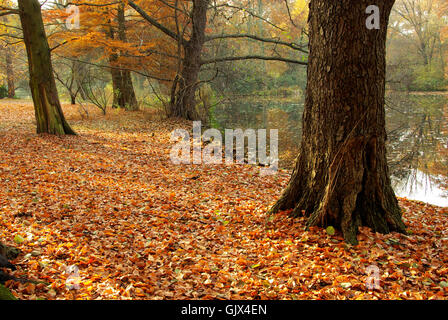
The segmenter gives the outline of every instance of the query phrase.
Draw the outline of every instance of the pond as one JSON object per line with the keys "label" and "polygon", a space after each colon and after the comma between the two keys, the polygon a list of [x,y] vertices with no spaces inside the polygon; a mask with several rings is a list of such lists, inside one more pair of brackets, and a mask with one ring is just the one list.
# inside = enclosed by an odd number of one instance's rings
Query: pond
{"label": "pond", "polygon": [[[394,188],[397,196],[418,200],[441,206],[448,206],[448,95],[438,94],[424,94],[396,92],[388,92],[386,98],[386,109],[388,140],[388,158]],[[232,99],[216,105],[213,112],[213,126],[220,129],[252,128],[279,129],[279,148],[280,166],[290,168],[293,164],[300,145],[301,133],[301,120],[303,109],[303,97],[299,96],[292,98],[286,98],[238,99]]]}

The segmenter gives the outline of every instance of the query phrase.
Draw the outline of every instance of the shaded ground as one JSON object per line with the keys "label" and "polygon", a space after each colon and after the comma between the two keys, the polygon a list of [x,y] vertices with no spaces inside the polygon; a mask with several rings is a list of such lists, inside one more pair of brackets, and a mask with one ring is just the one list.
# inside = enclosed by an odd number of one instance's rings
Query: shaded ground
{"label": "shaded ground", "polygon": [[[128,113],[112,110],[105,118],[92,109],[88,120],[77,107],[64,106],[64,111],[79,136],[73,137],[39,136],[35,134],[32,105],[28,102],[2,100],[0,107],[0,240],[21,249],[22,253],[14,262],[19,266],[14,275],[47,281],[50,285],[20,284],[12,281],[5,283],[18,298],[27,299],[316,299],[446,299],[448,295],[448,209],[436,207],[401,199],[405,221],[411,232],[410,236],[373,234],[367,229],[361,229],[360,244],[353,247],[345,244],[340,233],[331,236],[321,229],[304,230],[304,219],[288,219],[286,211],[267,221],[264,213],[286,185],[289,175],[285,170],[275,176],[261,177],[257,166],[219,166],[173,165],[169,159],[171,130],[189,125],[178,121],[153,121],[147,112]],[[366,287],[366,268],[373,264],[380,268],[380,290],[369,291]],[[67,266],[76,265],[79,270],[79,290],[67,290]]]}

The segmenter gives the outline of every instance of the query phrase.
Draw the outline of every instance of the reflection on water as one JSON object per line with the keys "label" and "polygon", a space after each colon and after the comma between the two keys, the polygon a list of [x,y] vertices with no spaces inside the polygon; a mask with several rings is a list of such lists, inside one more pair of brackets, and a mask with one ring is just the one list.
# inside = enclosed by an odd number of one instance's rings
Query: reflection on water
{"label": "reflection on water", "polygon": [[446,180],[446,176],[438,175],[437,176],[425,173],[417,169],[412,169],[406,178],[399,179],[395,179],[394,184],[395,191],[398,196],[406,197],[410,199],[418,200],[441,206],[448,206],[448,194],[447,187],[443,188],[443,185]]}
{"label": "reflection on water", "polygon": [[389,141],[388,146],[389,164],[393,178],[394,187],[398,196],[402,196],[443,206],[448,206],[448,178],[448,100],[446,95],[413,95],[390,93],[386,98],[388,133]]}
{"label": "reflection on water", "polygon": [[[442,206],[448,206],[448,96],[437,94],[412,94],[392,92],[387,94],[386,101],[389,163],[394,187],[398,196],[419,200]],[[217,105],[214,111],[214,125],[220,129],[229,128],[254,128],[279,129],[279,145],[280,165],[284,167],[292,167],[299,148],[301,133],[301,119],[303,111],[303,97],[295,97],[291,99],[279,99],[275,98],[250,101],[246,99],[237,100]]]}

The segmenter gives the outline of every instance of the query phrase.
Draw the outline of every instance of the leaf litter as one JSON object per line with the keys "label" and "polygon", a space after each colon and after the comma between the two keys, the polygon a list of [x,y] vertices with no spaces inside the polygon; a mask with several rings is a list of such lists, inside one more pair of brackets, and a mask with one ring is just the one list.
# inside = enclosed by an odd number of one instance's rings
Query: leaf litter
{"label": "leaf litter", "polygon": [[[192,126],[187,122],[176,120],[153,120],[142,111],[130,113],[113,109],[104,117],[92,108],[89,118],[82,116],[76,106],[64,105],[64,113],[80,136],[62,137],[34,134],[33,107],[28,101],[2,101],[0,109],[0,238],[4,243],[20,248],[21,254],[13,262],[19,267],[11,274],[47,282],[38,284],[23,284],[7,280],[6,285],[18,299],[446,299],[448,295],[448,208],[435,207],[421,202],[399,199],[410,235],[393,233],[386,235],[372,233],[368,228],[360,228],[359,245],[351,246],[344,243],[341,233],[333,228],[304,230],[305,218],[290,219],[285,211],[267,219],[265,213],[279,196],[289,179],[289,172],[281,169],[277,175],[264,177],[259,175],[259,167],[246,165],[173,165],[170,160],[170,132],[176,128]],[[366,270],[371,265],[378,267],[380,286],[374,290],[365,286],[370,277]],[[67,270],[74,265],[77,271],[76,278]]]}

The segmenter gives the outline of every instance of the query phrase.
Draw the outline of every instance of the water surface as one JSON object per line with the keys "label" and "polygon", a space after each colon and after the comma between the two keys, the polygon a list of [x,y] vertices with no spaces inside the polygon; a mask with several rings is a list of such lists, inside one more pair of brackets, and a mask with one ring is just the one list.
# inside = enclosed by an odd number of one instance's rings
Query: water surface
{"label": "water surface", "polygon": [[[443,94],[414,94],[399,92],[389,92],[386,97],[386,115],[388,138],[388,160],[395,191],[398,196],[422,201],[441,206],[448,206],[448,96]],[[284,167],[291,167],[298,152],[301,136],[301,121],[304,103],[302,96],[287,98],[273,97],[248,100],[247,98],[237,99],[232,99],[215,107],[213,125],[219,129],[254,128],[279,129],[279,145],[280,165]]]}

